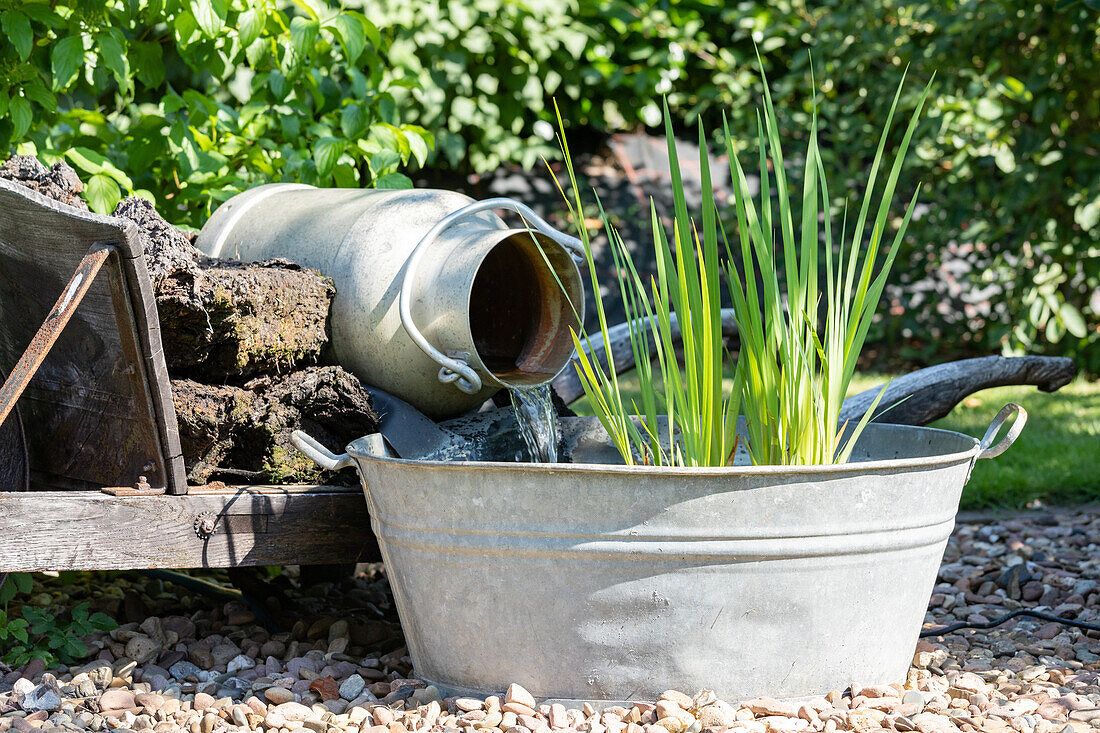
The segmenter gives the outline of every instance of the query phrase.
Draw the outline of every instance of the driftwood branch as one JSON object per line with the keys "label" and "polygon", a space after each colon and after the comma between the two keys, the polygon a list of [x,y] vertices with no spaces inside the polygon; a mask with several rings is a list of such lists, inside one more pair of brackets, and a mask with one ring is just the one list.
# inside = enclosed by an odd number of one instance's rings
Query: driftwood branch
{"label": "driftwood branch", "polygon": [[[876,411],[874,419],[897,424],[925,425],[947,415],[957,404],[971,394],[992,387],[1015,385],[1033,385],[1046,392],[1053,392],[1071,381],[1077,369],[1069,358],[1037,356],[1009,357],[990,356],[951,362],[919,370],[892,380]],[[609,329],[612,362],[617,374],[635,367],[628,322]],[[551,383],[554,391],[567,405],[583,396],[584,392],[575,368],[570,366]],[[841,420],[858,420],[870,407],[881,388],[880,386],[848,398],[842,407]],[[608,362],[603,339],[594,337],[589,352],[606,370]],[[732,309],[722,309],[722,332],[728,337],[736,337],[737,332]],[[674,313],[672,317],[673,338],[679,342],[679,328]],[[655,356],[655,346],[649,357]]]}
{"label": "driftwood branch", "polygon": [[[1045,392],[1053,392],[1072,380],[1077,370],[1070,358],[1037,356],[1008,357],[990,356],[961,360],[922,369],[895,379],[887,387],[873,418],[881,422],[914,425],[925,425],[947,415],[955,406],[969,395],[988,388],[1015,385],[1032,385]],[[841,409],[841,421],[860,419],[868,410],[881,389],[881,385],[846,399]]]}

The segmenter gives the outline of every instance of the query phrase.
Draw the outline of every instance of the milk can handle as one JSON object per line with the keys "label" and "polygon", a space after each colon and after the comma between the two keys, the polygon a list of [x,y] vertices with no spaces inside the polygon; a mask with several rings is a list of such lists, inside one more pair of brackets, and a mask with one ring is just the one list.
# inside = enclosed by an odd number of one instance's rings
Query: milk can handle
{"label": "milk can handle", "polygon": [[[1027,414],[1023,407],[1015,403],[1007,403],[994,418],[980,442],[981,451],[977,457],[981,459],[986,458],[994,458],[1005,452],[1019,436],[1027,420]],[[1016,418],[1002,440],[994,444],[994,440],[1004,424],[1015,413]]]}
{"label": "milk can handle", "polygon": [[584,248],[580,240],[555,229],[526,205],[512,199],[501,197],[472,203],[450,214],[438,222],[418,243],[408,260],[400,294],[399,310],[402,323],[409,336],[421,350],[441,366],[438,375],[439,382],[452,383],[464,393],[474,394],[482,388],[481,377],[464,359],[447,356],[433,346],[418,329],[412,318],[411,309],[415,276],[421,259],[431,243],[448,227],[463,219],[487,210],[508,209],[514,211],[530,223],[532,228],[569,250],[575,259],[583,260]]}

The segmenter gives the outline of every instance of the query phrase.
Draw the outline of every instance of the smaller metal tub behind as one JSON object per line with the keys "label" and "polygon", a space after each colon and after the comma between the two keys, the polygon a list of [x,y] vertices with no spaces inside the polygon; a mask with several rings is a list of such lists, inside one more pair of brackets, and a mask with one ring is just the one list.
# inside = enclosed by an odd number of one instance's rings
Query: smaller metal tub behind
{"label": "smaller metal tub behind", "polygon": [[446,694],[493,693],[517,681],[541,698],[575,700],[649,700],[669,688],[693,693],[705,687],[730,700],[764,696],[796,699],[858,684],[888,684],[905,678],[963,487],[977,458],[998,456],[1017,436],[1026,416],[1021,412],[1003,441],[991,445],[1002,422],[1019,407],[1011,404],[1000,413],[983,440],[944,430],[871,423],[857,445],[855,462],[839,466],[672,469],[615,465],[411,461],[385,457],[379,435],[352,442],[345,456],[326,455],[315,442],[299,434],[299,446],[319,460],[358,467],[417,675],[436,684]]}

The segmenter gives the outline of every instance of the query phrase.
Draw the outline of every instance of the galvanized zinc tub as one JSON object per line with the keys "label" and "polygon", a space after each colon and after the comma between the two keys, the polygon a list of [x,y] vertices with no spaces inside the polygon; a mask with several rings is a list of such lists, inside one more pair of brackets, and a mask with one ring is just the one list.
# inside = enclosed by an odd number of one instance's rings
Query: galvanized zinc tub
{"label": "galvanized zinc tub", "polygon": [[[854,462],[838,466],[669,469],[615,465],[411,461],[385,457],[380,435],[349,444],[347,454],[336,457],[299,432],[297,443],[311,457],[329,466],[357,465],[417,675],[449,694],[495,693],[518,681],[540,698],[581,701],[651,699],[670,687],[691,693],[705,687],[730,700],[762,696],[796,699],[850,686],[898,682],[905,678],[963,487],[977,458],[998,456],[1017,436],[1027,415],[1014,404],[1000,412],[983,440],[939,429],[870,424],[856,447]],[[992,444],[1001,423],[1017,410],[1018,417],[1001,443]]]}

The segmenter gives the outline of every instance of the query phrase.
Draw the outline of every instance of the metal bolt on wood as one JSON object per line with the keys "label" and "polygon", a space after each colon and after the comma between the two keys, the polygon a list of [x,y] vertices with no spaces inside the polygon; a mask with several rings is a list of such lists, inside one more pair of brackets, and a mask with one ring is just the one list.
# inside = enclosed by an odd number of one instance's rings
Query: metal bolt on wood
{"label": "metal bolt on wood", "polygon": [[197,515],[194,521],[194,530],[197,537],[203,540],[209,539],[214,533],[217,523],[217,516],[212,512],[207,511]]}

